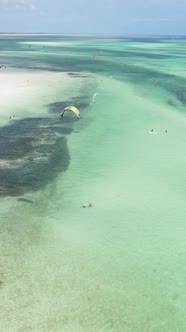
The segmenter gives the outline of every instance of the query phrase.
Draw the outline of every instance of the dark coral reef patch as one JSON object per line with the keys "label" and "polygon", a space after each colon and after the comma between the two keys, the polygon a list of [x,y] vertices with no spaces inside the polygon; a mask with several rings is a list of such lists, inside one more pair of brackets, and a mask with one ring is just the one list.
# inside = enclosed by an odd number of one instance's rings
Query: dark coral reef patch
{"label": "dark coral reef patch", "polygon": [[67,169],[69,164],[70,158],[67,146],[66,137],[72,130],[70,128],[62,126],[60,120],[45,118],[25,118],[27,119],[17,120],[6,126],[0,128],[0,195],[16,196],[25,194],[29,191],[37,190],[45,186],[59,174]]}

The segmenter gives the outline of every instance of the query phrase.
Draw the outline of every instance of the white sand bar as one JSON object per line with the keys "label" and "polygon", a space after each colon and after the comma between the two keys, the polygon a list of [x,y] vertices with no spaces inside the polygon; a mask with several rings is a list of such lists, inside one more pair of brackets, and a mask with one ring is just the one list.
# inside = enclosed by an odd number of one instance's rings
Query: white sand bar
{"label": "white sand bar", "polygon": [[7,68],[7,70],[3,69],[0,70],[0,125],[4,124],[9,121],[11,116],[15,115],[16,118],[28,116],[39,116],[46,115],[47,105],[54,102],[64,101],[77,95],[82,83],[83,78],[79,77],[74,78],[68,75],[68,73],[47,71],[27,70]]}

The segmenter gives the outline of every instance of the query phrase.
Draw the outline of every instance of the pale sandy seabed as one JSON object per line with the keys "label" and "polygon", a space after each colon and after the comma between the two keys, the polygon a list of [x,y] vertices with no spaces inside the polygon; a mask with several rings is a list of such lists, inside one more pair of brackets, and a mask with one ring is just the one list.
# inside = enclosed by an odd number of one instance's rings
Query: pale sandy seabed
{"label": "pale sandy seabed", "polygon": [[74,83],[72,78],[66,73],[57,73],[33,70],[19,70],[8,67],[7,70],[1,70],[0,75],[0,108],[1,122],[8,120],[15,112],[17,117],[26,116],[37,116],[46,114],[46,105],[56,99],[68,97],[68,91],[72,90],[70,96],[74,96],[78,93],[78,88],[74,87]]}

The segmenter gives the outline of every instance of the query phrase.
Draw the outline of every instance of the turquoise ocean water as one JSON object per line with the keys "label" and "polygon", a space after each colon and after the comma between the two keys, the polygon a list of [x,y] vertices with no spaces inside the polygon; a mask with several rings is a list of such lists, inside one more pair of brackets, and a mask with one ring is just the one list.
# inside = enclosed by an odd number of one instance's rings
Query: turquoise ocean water
{"label": "turquoise ocean water", "polygon": [[[0,121],[0,244],[1,248],[0,263],[0,325],[3,332],[25,331],[106,332],[184,332],[186,328],[186,298],[185,294],[186,262],[185,240],[186,236],[186,157],[185,153],[186,131],[186,38],[110,38],[74,36],[2,36],[0,42],[0,62],[6,66],[1,68],[0,74],[25,73],[25,81],[32,82],[32,73],[43,75],[51,82],[47,91],[50,96],[49,101],[43,91],[28,104],[20,98],[13,106],[5,103]],[[80,109],[81,118],[78,122],[71,113],[66,113],[63,120],[59,120],[59,110],[71,103]],[[60,73],[67,73],[71,83],[67,84],[64,77],[52,76]],[[37,84],[37,89],[42,89],[41,77]],[[81,208],[91,202],[92,208]],[[9,119],[10,114],[16,114],[15,119]],[[152,128],[157,134],[148,134]],[[94,103],[91,98],[98,92]]]}

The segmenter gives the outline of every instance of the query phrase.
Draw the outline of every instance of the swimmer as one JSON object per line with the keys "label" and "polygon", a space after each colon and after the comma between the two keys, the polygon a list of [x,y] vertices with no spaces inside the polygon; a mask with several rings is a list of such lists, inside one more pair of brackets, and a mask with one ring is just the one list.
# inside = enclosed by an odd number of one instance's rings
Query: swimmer
{"label": "swimmer", "polygon": [[82,208],[86,208],[86,204],[85,203],[82,207]]}
{"label": "swimmer", "polygon": [[89,202],[88,207],[92,207],[92,204],[90,203]]}
{"label": "swimmer", "polygon": [[169,131],[165,130],[165,134],[166,133]]}

